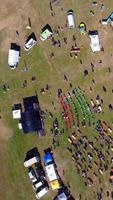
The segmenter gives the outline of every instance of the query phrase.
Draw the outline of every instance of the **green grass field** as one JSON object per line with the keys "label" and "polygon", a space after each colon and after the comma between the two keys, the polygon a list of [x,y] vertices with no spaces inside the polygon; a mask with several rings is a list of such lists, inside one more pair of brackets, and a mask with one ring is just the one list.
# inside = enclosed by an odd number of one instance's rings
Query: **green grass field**
{"label": "green grass field", "polygon": [[[0,43],[1,47],[0,54],[0,108],[1,112],[0,127],[0,167],[1,171],[0,176],[0,200],[25,200],[35,199],[35,194],[25,168],[24,169],[23,163],[26,153],[30,149],[36,146],[39,150],[40,154],[43,155],[43,150],[53,145],[50,130],[53,121],[47,116],[45,123],[45,127],[46,135],[44,139],[39,139],[36,134],[25,135],[20,131],[18,129],[18,121],[13,120],[12,117],[11,108],[14,103],[21,102],[23,98],[37,93],[42,110],[47,110],[53,112],[54,118],[57,116],[59,120],[60,128],[65,127],[64,122],[61,117],[61,110],[57,95],[58,88],[62,88],[64,94],[70,91],[69,82],[73,85],[72,89],[78,86],[85,92],[85,97],[90,105],[90,98],[96,98],[97,94],[100,95],[104,102],[102,106],[103,113],[95,115],[96,121],[99,119],[106,121],[112,129],[113,115],[109,110],[108,105],[113,102],[112,84],[113,76],[113,58],[111,55],[113,51],[113,30],[109,25],[104,27],[99,23],[100,19],[105,18],[112,12],[113,2],[110,0],[103,0],[105,7],[105,11],[100,11],[100,0],[97,7],[93,8],[92,9],[90,0],[61,0],[60,4],[53,7],[55,14],[52,18],[49,6],[49,0],[43,0],[34,1],[26,0],[17,2],[13,0],[9,2],[5,0],[1,3],[0,24]],[[64,134],[58,137],[61,145],[54,150],[54,157],[58,166],[59,172],[66,186],[68,181],[71,187],[70,189],[74,198],[79,199],[79,194],[82,195],[81,200],[92,200],[97,199],[94,192],[98,192],[100,186],[97,179],[95,177],[93,187],[85,186],[83,177],[76,173],[75,164],[66,149],[70,145],[67,139],[70,134],[77,129],[73,128],[68,131],[66,129]],[[101,44],[104,48],[104,52],[92,54],[90,47],[90,41],[87,35],[83,36],[80,35],[78,27],[81,21],[86,22],[87,30],[98,30],[100,38]],[[63,31],[59,31],[59,36],[54,37],[61,40],[61,48],[57,47],[52,47],[50,39],[44,42],[40,41],[40,29],[48,23],[49,23],[54,31],[59,26],[63,26]],[[10,70],[7,63],[8,51],[11,42],[17,42],[21,47],[21,56],[19,66],[16,70]],[[31,18],[32,27],[31,31],[35,32],[39,43],[30,51],[28,53],[23,50],[25,39],[30,33],[26,28],[28,24],[27,17]],[[103,196],[103,200],[107,199],[112,200],[111,196],[106,197],[106,190],[112,191],[112,187],[109,183],[109,173],[112,165],[109,163],[109,170],[104,174],[98,176],[102,179]],[[76,15],[76,30],[69,30],[65,27],[66,19],[66,13],[69,9],[73,9]],[[72,38],[75,34],[77,46],[81,48],[81,51],[77,59],[70,59],[69,52],[74,43]],[[94,128],[94,125],[89,128],[81,128],[83,135],[87,135],[89,140],[94,141],[94,137],[97,133]],[[40,89],[46,86],[47,83],[51,86],[51,96],[47,92],[43,95],[40,94]],[[56,196],[56,192],[51,191],[42,199],[51,200]],[[3,83],[10,85],[10,90],[3,94]],[[25,60],[29,68],[27,72],[23,72],[24,62]],[[95,66],[95,72],[92,73],[90,65],[91,61]],[[64,46],[63,37],[67,37],[68,42],[68,46]],[[27,88],[22,88],[24,80],[27,80],[28,84]],[[88,77],[84,77],[84,70],[87,69],[89,73]],[[36,82],[32,84],[31,80],[32,76],[36,76]],[[69,81],[68,83],[64,81],[64,73],[68,77]],[[51,60],[50,56],[51,52],[54,52],[55,58]],[[90,16],[90,10],[93,9],[95,16]],[[53,109],[52,102],[53,100],[55,103],[56,111]],[[107,87],[107,93],[102,90],[103,86]],[[16,29],[20,33],[19,37],[15,35]],[[91,82],[94,77],[95,81],[95,84]],[[65,172],[64,177],[62,172],[64,168]],[[82,66],[80,63],[80,58],[83,62]],[[99,143],[94,144],[99,148]],[[99,64],[99,60],[102,60],[102,64]],[[110,74],[108,68],[112,68]],[[92,88],[92,92],[90,92],[90,85]],[[110,160],[111,153],[107,159]],[[96,170],[94,165],[94,171]],[[90,175],[92,177],[92,171]]]}

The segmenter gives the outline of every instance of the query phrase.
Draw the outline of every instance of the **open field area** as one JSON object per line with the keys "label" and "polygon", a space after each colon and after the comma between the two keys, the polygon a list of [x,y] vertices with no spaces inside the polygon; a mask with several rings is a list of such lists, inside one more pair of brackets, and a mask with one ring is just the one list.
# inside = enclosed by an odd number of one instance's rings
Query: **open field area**
{"label": "open field area", "polygon": [[[54,16],[51,15],[50,4],[50,0],[20,0],[18,1],[10,0],[1,1],[0,14],[0,101],[0,167],[1,171],[0,176],[0,200],[28,200],[35,199],[35,194],[23,163],[27,150],[37,147],[41,155],[43,155],[43,150],[52,146],[53,135],[51,133],[53,121],[57,117],[59,124],[59,130],[64,129],[64,133],[56,135],[54,140],[59,141],[59,146],[52,150],[58,169],[60,175],[65,185],[70,187],[71,194],[77,200],[98,200],[97,193],[101,191],[102,195],[102,200],[113,200],[113,185],[109,183],[111,167],[113,167],[111,162],[113,146],[113,132],[105,131],[103,140],[95,128],[98,120],[105,121],[112,130],[113,130],[113,110],[108,107],[113,104],[113,28],[109,25],[103,25],[98,21],[108,17],[111,14],[113,6],[112,0],[97,0],[98,4],[95,8],[91,6],[91,0],[63,0],[57,5],[52,5]],[[14,103],[20,103],[24,97],[35,95],[37,93],[42,111],[46,111],[46,117],[44,121],[46,136],[40,139],[35,133],[26,135],[18,129],[18,121],[13,119],[11,109]],[[68,97],[68,92],[72,92],[75,87],[80,87],[91,110],[94,116],[95,124],[85,127],[82,126],[83,117],[80,108],[78,108],[81,134],[77,132],[77,120],[74,116],[75,125],[66,130],[65,121],[62,117],[62,111],[58,95],[58,89],[62,89],[63,93]],[[105,155],[105,162],[107,169],[102,175],[94,163],[95,160],[98,166],[101,164],[96,154],[90,162],[87,157],[87,152],[89,153],[93,151],[88,147],[84,155],[87,160],[82,163],[83,169],[88,169],[88,175],[93,181],[93,185],[89,186],[85,184],[86,178],[81,176],[82,173],[77,173],[76,166],[76,162],[72,160],[72,155],[66,150],[70,147],[75,154],[75,148],[69,143],[68,139],[73,132],[77,133],[75,143],[79,140],[86,136],[90,142],[93,142],[94,146]],[[16,70],[11,70],[8,66],[8,52],[12,41],[21,46],[21,55],[19,65]],[[52,46],[51,38],[43,42],[40,39],[40,35],[41,29],[47,24],[51,25],[53,32],[59,29],[59,35],[54,35],[55,39],[61,42],[61,47]],[[105,50],[92,54],[90,46],[90,40],[87,34],[89,30],[98,30],[101,46]],[[24,46],[26,39],[31,32],[35,32],[38,41],[36,46],[28,52],[24,51]],[[76,18],[76,28],[71,30],[66,27],[66,12],[71,9],[74,11]],[[101,105],[102,111],[99,113],[95,113],[91,104],[91,99],[95,101],[98,94],[101,100]],[[80,52],[77,58],[74,56],[70,58],[70,50],[72,46],[76,46],[80,48]],[[86,24],[87,32],[85,35],[81,35],[78,26],[82,21]],[[49,193],[42,199],[51,200],[56,196],[57,192],[50,189]],[[40,91],[43,87],[45,90],[47,83],[51,89],[42,95]],[[3,84],[9,85],[10,90],[5,93],[3,91]],[[25,29],[28,24],[28,17],[31,21],[31,30]],[[100,10],[101,2],[105,5],[104,11]],[[27,88],[22,86],[27,79]],[[31,80],[34,75],[36,78],[35,83]],[[50,119],[49,112],[53,113],[53,118]],[[64,41],[64,37],[67,37],[67,46]],[[91,15],[90,10],[94,10],[94,16]],[[82,144],[79,151],[83,152],[83,146]],[[28,68],[27,72],[24,69],[26,64]],[[85,77],[84,73],[85,69],[88,73]],[[54,53],[54,58],[51,58],[51,53]],[[93,169],[88,168],[91,163]],[[68,80],[64,80],[64,74]],[[15,34],[18,29],[19,35]],[[93,71],[91,63],[94,65]],[[76,39],[73,39],[73,34]],[[78,158],[79,163],[81,158]],[[110,143],[110,137],[112,138]],[[109,190],[109,196],[107,192]],[[76,101],[76,106],[78,105]]]}

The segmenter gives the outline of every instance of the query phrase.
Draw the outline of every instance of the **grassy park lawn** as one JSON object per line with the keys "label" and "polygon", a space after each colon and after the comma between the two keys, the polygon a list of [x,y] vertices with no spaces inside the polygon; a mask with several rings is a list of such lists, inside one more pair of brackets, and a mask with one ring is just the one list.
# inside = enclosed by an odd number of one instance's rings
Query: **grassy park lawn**
{"label": "grassy park lawn", "polygon": [[[99,20],[107,17],[112,12],[113,2],[110,0],[103,0],[105,7],[105,11],[100,11],[100,3],[97,7],[93,8],[95,15],[91,17],[90,10],[92,9],[90,0],[75,1],[73,0],[61,0],[60,4],[53,7],[56,16],[51,16],[49,5],[49,0],[37,0],[12,1],[5,0],[1,3],[0,22],[0,43],[1,47],[0,52],[0,108],[1,112],[0,127],[0,167],[1,171],[0,176],[0,197],[4,200],[25,200],[23,199],[30,200],[35,198],[33,190],[25,169],[23,163],[26,153],[30,149],[36,146],[39,150],[40,154],[43,155],[43,150],[52,145],[52,138],[50,130],[53,121],[47,116],[45,124],[46,135],[44,139],[39,139],[36,134],[25,135],[20,131],[18,130],[17,121],[12,120],[11,108],[14,103],[22,102],[23,97],[38,94],[40,105],[43,110],[47,110],[52,112],[54,117],[58,117],[60,128],[64,127],[66,133],[58,136],[60,146],[53,151],[55,160],[58,166],[59,172],[66,186],[69,181],[71,192],[74,198],[79,199],[79,194],[82,194],[82,200],[93,200],[97,198],[94,193],[99,191],[99,181],[95,177],[93,187],[85,186],[84,182],[84,178],[77,174],[75,167],[75,163],[72,160],[71,156],[66,150],[70,145],[67,139],[76,129],[72,128],[66,131],[64,122],[61,117],[61,110],[57,95],[58,88],[62,88],[64,94],[76,87],[80,86],[89,104],[91,98],[96,98],[97,94],[99,94],[103,100],[102,108],[103,112],[95,115],[95,122],[99,119],[106,121],[112,129],[113,116],[112,112],[109,112],[108,105],[113,102],[112,84],[113,76],[113,58],[111,55],[113,51],[113,30],[109,25],[103,27],[99,22]],[[90,49],[90,41],[87,35],[81,36],[78,28],[80,21],[84,21],[87,27],[87,30],[98,30],[100,38],[101,44],[104,48],[104,52],[94,53],[93,55]],[[61,40],[61,47],[52,47],[50,39],[42,43],[39,38],[41,28],[48,23],[54,30],[63,25],[63,30],[55,38]],[[17,42],[21,47],[21,56],[19,66],[16,70],[13,71],[8,68],[7,60],[8,50],[11,42]],[[27,53],[23,49],[25,39],[31,31],[35,31],[39,44]],[[76,16],[76,30],[69,30],[65,27],[66,19],[66,12],[70,9],[74,9]],[[102,181],[103,195],[103,199],[107,200],[106,193],[107,190],[112,191],[112,187],[109,183],[109,174],[111,166],[109,164],[109,169],[104,175],[99,175]],[[72,41],[75,34],[77,46],[81,48],[81,51],[77,59],[71,59],[69,55],[70,48],[76,43]],[[81,128],[83,135],[87,135],[88,139],[95,142],[93,137],[97,135],[94,126],[87,128]],[[51,86],[51,97],[47,91],[44,95],[40,95],[40,89],[45,87],[47,83]],[[51,200],[57,193],[50,191],[46,197],[43,198],[46,200]],[[2,88],[4,83],[10,85],[10,90],[6,93],[4,93]],[[28,24],[28,16],[31,20],[32,28],[30,31],[25,28]],[[68,45],[64,46],[63,37],[67,37],[68,41]],[[25,73],[23,69],[26,61],[29,70]],[[95,71],[92,73],[90,63],[92,62],[95,66]],[[84,77],[84,70],[87,69],[89,73],[88,77]],[[21,87],[26,79],[28,83],[26,88]],[[32,76],[36,76],[36,82],[33,84],[31,80]],[[64,73],[68,77],[69,81],[67,82],[64,81]],[[52,51],[55,55],[54,59],[49,58]],[[103,92],[102,86],[106,86],[107,92]],[[53,100],[55,104],[56,110],[53,109],[52,102]],[[16,35],[16,30],[19,30],[19,36]],[[95,147],[99,148],[99,143],[97,142]],[[72,89],[70,89],[69,83],[72,83]],[[91,79],[96,79],[94,84]],[[80,59],[82,60],[83,64],[80,64]],[[109,135],[113,136],[113,133],[108,133]],[[100,65],[99,60],[103,60]],[[111,67],[111,72],[107,69]],[[65,174],[63,176],[63,170],[65,170]],[[90,87],[92,87],[92,91],[90,91]],[[111,200],[111,196],[107,199]],[[93,166],[94,170],[95,171],[95,166]]]}

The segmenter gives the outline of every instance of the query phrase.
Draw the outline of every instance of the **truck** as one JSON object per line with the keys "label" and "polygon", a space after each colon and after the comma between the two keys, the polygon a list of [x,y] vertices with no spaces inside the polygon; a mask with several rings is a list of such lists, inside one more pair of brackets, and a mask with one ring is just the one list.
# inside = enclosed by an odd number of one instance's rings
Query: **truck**
{"label": "truck", "polygon": [[75,28],[75,16],[73,10],[69,10],[67,13],[67,17],[68,25],[69,29],[71,29]]}

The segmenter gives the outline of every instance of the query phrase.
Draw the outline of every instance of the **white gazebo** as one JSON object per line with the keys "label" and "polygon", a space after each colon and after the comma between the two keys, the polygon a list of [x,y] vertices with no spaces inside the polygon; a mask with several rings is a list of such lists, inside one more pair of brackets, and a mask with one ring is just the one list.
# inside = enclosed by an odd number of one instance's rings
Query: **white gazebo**
{"label": "white gazebo", "polygon": [[20,119],[21,117],[21,109],[17,109],[19,110],[12,110],[13,119]]}

